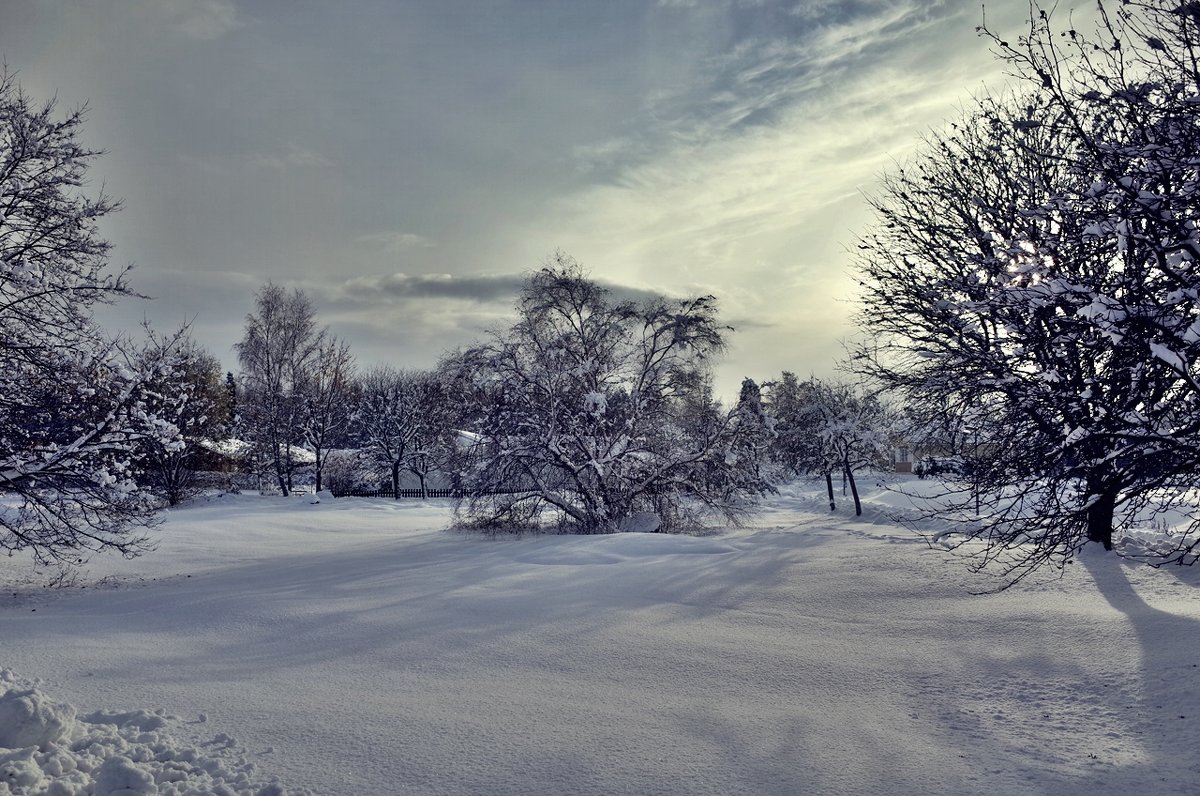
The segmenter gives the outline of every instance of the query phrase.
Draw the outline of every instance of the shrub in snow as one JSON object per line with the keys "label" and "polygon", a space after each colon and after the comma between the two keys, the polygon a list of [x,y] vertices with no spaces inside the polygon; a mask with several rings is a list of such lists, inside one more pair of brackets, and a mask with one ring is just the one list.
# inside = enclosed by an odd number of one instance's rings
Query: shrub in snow
{"label": "shrub in snow", "polygon": [[361,487],[366,471],[361,455],[355,450],[338,450],[330,452],[325,462],[323,487],[333,494],[344,494],[353,489]]}
{"label": "shrub in snow", "polygon": [[653,512],[635,512],[627,517],[623,518],[618,526],[618,531],[632,533],[654,533],[659,531],[661,527],[661,518]]}

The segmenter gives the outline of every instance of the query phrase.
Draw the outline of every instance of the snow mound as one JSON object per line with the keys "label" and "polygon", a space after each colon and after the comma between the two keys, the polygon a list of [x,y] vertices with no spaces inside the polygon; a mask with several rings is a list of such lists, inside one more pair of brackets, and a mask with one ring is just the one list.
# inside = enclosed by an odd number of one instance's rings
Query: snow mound
{"label": "snow mound", "polygon": [[19,749],[26,747],[35,747],[45,752],[52,744],[62,741],[75,726],[75,710],[70,706],[52,702],[36,688],[22,690],[10,689],[0,694],[0,748]]}
{"label": "snow mound", "polygon": [[22,681],[9,670],[0,670],[0,796],[200,796],[208,794],[223,796],[285,796],[288,792],[276,780],[262,781],[233,740],[224,735],[204,744],[205,752],[172,736],[167,730],[180,721],[159,711],[136,710],[125,712],[99,711],[80,718],[72,705],[54,701],[31,683]]}

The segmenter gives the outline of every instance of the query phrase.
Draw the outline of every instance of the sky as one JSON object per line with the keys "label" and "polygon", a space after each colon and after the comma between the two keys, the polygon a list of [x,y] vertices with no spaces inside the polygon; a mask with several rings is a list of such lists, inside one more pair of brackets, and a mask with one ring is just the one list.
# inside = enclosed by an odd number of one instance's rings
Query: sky
{"label": "sky", "polygon": [[[106,152],[90,169],[91,182],[125,202],[101,227],[114,246],[113,268],[133,264],[132,286],[152,301],[124,301],[99,316],[108,328],[134,328],[144,318],[163,331],[190,321],[194,338],[231,369],[255,292],[267,281],[306,290],[330,332],[349,343],[361,366],[432,367],[442,353],[509,324],[522,278],[560,250],[613,290],[718,297],[723,321],[736,329],[716,369],[718,394],[735,397],[742,377],[768,380],[784,370],[830,377],[854,329],[853,248],[872,221],[867,201],[881,175],[912,155],[923,134],[955,118],[978,92],[1003,86],[1003,70],[974,30],[985,13],[977,0],[346,0],[114,0],[104,3],[9,0],[0,4],[0,55],[26,91],[68,109],[88,103],[83,141]],[[1029,12],[1025,0],[1002,0],[985,9],[989,26],[1016,35]]]}

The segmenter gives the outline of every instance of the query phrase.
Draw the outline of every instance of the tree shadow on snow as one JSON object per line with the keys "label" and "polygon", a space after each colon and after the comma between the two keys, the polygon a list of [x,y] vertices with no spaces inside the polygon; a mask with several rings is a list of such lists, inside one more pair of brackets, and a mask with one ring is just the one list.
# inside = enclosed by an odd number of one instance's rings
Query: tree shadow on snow
{"label": "tree shadow on snow", "polygon": [[[1168,573],[1123,560],[1113,555],[1085,550],[1079,560],[1091,575],[1099,593],[1111,607],[1125,616],[1139,649],[1140,665],[1134,673],[1140,686],[1139,700],[1130,707],[1132,728],[1139,736],[1148,758],[1139,767],[1144,769],[1147,784],[1144,793],[1194,793],[1200,772],[1200,765],[1195,758],[1194,742],[1200,733],[1200,691],[1195,687],[1200,675],[1200,619],[1179,610],[1166,610],[1150,605],[1131,582],[1130,575],[1142,576],[1148,588],[1159,588],[1168,580]],[[1194,595],[1172,578],[1169,586],[1180,586],[1177,597],[1194,602]]]}

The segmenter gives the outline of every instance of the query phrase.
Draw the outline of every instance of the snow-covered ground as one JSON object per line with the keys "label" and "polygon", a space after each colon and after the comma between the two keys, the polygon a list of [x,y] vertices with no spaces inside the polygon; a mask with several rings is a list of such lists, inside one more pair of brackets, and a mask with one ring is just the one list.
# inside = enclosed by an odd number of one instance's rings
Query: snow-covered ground
{"label": "snow-covered ground", "polygon": [[885,519],[869,495],[864,518],[825,511],[819,489],[795,488],[771,500],[751,527],[703,537],[632,534],[598,537],[486,538],[448,531],[449,510],[435,503],[223,496],[173,511],[161,529],[159,550],[134,561],[98,559],[74,588],[38,589],[19,558],[0,563],[0,740],[0,769],[0,794],[227,793],[412,794],[1192,794],[1200,787],[1200,571],[1135,567],[1090,550],[1060,578],[1048,575],[997,594],[971,595],[988,584]]}

